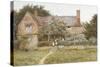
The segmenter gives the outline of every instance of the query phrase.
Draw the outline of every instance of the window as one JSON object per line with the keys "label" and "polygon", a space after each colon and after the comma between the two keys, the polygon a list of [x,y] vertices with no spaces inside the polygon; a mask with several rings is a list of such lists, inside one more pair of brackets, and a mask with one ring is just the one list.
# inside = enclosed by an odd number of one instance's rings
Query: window
{"label": "window", "polygon": [[26,26],[26,30],[28,33],[32,33],[32,30],[33,26],[32,25],[34,24],[31,23],[29,24],[24,25]]}

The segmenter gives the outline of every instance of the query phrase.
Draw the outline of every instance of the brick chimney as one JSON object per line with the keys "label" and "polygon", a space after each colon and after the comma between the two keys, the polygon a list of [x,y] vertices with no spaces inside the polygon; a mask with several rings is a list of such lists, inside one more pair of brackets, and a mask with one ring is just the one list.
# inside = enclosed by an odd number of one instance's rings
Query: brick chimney
{"label": "brick chimney", "polygon": [[76,17],[77,21],[76,22],[76,26],[79,27],[81,26],[80,19],[80,10],[76,10]]}

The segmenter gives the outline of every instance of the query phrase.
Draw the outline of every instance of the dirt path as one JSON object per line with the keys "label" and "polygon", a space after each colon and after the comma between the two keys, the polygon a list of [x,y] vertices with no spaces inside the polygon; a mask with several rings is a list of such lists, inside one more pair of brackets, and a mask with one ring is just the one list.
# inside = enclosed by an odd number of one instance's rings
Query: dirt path
{"label": "dirt path", "polygon": [[44,64],[45,59],[54,52],[50,52],[40,60],[39,64]]}
{"label": "dirt path", "polygon": [[44,64],[44,62],[49,55],[53,54],[56,50],[54,47],[49,51],[49,53],[42,58],[39,63],[40,64]]}

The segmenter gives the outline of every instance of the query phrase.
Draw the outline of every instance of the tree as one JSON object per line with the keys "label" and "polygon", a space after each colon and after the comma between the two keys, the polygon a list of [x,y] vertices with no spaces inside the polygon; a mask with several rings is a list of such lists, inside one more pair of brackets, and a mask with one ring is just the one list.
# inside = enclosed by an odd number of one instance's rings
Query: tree
{"label": "tree", "polygon": [[95,37],[96,39],[97,35],[97,15],[95,14],[90,21],[90,23],[86,23],[85,26],[86,31],[84,33],[87,39],[92,38],[90,37]]}
{"label": "tree", "polygon": [[37,6],[39,5],[34,6],[30,5],[32,6],[29,5],[24,6],[21,10],[20,8],[19,12],[15,12],[14,16],[15,18],[15,23],[18,24],[21,20],[27,11],[33,14],[34,16],[34,11],[36,10],[38,14],[38,16],[43,16],[41,17],[46,16],[52,15],[46,10],[45,10],[43,6]]}
{"label": "tree", "polygon": [[67,33],[66,28],[66,23],[65,23],[62,21],[57,20],[54,18],[53,17],[51,22],[48,22],[48,24],[42,27],[39,32],[40,34],[40,38],[43,38],[41,39],[46,38],[45,40],[51,41],[50,40],[56,41],[54,40],[58,39],[62,39],[63,38],[64,40]]}

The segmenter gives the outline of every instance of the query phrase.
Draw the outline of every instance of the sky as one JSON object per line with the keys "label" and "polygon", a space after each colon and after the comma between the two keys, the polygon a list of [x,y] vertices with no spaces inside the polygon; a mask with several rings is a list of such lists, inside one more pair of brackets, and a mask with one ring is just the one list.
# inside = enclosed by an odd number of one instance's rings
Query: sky
{"label": "sky", "polygon": [[52,3],[40,2],[26,1],[14,1],[14,10],[18,11],[26,5],[34,5],[32,6],[37,5],[41,5],[45,7],[43,8],[47,10],[51,13],[49,14],[60,16],[76,16],[76,10],[80,10],[80,16],[81,22],[89,22],[94,14],[97,14],[97,7],[92,5],[84,5],[70,4],[56,3]]}

